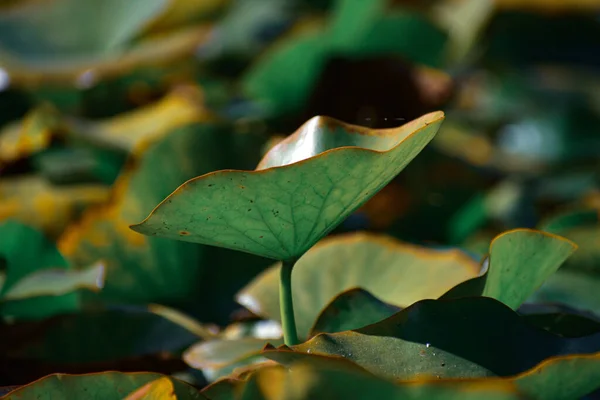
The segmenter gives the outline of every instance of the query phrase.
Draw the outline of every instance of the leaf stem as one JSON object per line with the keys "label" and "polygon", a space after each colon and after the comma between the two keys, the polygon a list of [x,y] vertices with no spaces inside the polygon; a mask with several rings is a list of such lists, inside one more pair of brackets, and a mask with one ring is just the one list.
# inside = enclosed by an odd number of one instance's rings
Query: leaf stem
{"label": "leaf stem", "polygon": [[292,346],[299,343],[296,327],[293,304],[292,291],[292,283],[291,278],[293,268],[297,260],[289,260],[287,261],[283,261],[280,271],[280,285],[279,289],[280,303],[280,311],[284,337],[284,343],[288,346]]}

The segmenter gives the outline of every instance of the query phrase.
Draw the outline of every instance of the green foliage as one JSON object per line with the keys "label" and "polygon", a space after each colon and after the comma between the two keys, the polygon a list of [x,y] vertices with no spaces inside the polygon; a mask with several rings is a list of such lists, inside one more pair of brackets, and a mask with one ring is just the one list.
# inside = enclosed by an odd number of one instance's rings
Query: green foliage
{"label": "green foliage", "polygon": [[596,33],[600,23],[590,12],[598,7],[587,0],[557,1],[264,0],[152,0],[146,1],[0,0],[0,355],[0,399],[105,399],[109,400],[246,399],[517,399],[570,400],[600,393],[600,313],[598,128]]}

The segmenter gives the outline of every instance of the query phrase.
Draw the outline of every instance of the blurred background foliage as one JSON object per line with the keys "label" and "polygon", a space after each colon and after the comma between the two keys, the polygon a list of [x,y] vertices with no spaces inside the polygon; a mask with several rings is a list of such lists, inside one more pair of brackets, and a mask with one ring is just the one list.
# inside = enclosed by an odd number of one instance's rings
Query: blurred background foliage
{"label": "blurred background foliage", "polygon": [[[537,296],[540,301],[556,301],[600,312],[598,300],[574,295],[557,299],[552,293],[588,293],[600,289],[599,171],[600,163],[600,2],[592,0],[436,0],[425,1],[395,0],[4,0],[0,2],[0,245],[4,293],[20,276],[18,271],[36,271],[51,267],[79,271],[101,260],[105,265],[104,290],[0,303],[0,313],[4,317],[0,385],[24,384],[52,371],[83,372],[111,369],[180,372],[188,369],[175,355],[199,337],[147,306],[156,303],[179,310],[205,323],[220,325],[257,318],[234,302],[234,295],[272,261],[228,250],[138,235],[127,227],[143,219],[151,209],[187,179],[219,169],[253,169],[265,152],[312,116],[325,115],[355,124],[378,128],[395,127],[430,111],[443,109],[448,117],[436,139],[407,169],[333,233],[364,230],[387,234],[410,243],[440,248],[461,247],[477,260],[485,255],[490,240],[500,232],[517,227],[539,228],[573,239],[581,248]],[[137,348],[127,340],[160,328],[171,340],[165,344],[157,333]],[[126,313],[134,319],[131,329],[108,333]],[[48,349],[71,347],[73,357],[58,357]],[[122,345],[115,349],[103,340],[107,334]],[[93,347],[96,355],[76,350]]]}

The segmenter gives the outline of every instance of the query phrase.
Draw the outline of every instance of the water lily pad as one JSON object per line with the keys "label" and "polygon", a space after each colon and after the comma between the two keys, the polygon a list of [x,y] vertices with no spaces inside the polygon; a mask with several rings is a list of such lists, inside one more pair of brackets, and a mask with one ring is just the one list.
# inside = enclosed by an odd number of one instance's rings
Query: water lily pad
{"label": "water lily pad", "polygon": [[[39,175],[24,175],[0,179],[0,220],[13,219],[37,228],[54,237],[62,233],[66,226],[72,219],[77,217],[88,207],[100,204],[108,200],[110,189],[107,185],[95,183],[85,183],[70,185],[55,185]],[[89,265],[98,260],[93,260]]]}
{"label": "water lily pad", "polygon": [[[490,399],[498,400],[523,398],[510,383],[500,381],[483,384],[471,384],[460,381],[435,381],[403,383],[394,383],[371,374],[343,360],[322,359],[317,362],[313,359],[296,363],[289,369],[278,367],[264,368],[251,375],[241,388],[241,399],[284,399],[305,400],[317,398],[338,399],[360,399],[364,398],[383,399],[445,400]],[[231,397],[214,397],[214,400],[227,399]]]}
{"label": "water lily pad", "polygon": [[198,343],[186,351],[183,357],[185,362],[192,367],[201,370],[206,378],[211,382],[224,377],[232,373],[237,369],[249,366],[255,364],[263,363],[268,360],[260,355],[260,351],[267,345],[280,346],[283,342],[282,338],[266,339],[248,337],[234,340],[215,339]]}
{"label": "water lily pad", "polygon": [[0,16],[0,36],[3,50],[24,60],[43,61],[51,61],[57,58],[74,58],[97,55],[119,50],[137,34],[145,24],[160,13],[166,5],[167,0],[136,0],[124,3],[118,0],[80,2],[76,0],[57,0],[50,2],[25,1],[3,12]]}
{"label": "water lily pad", "polygon": [[600,265],[598,261],[600,258],[599,234],[600,230],[600,213],[598,209],[578,209],[562,213],[549,218],[540,225],[540,229],[559,235],[566,237],[576,243],[579,247],[577,251],[565,262],[564,269],[571,269],[586,273],[600,275]]}
{"label": "water lily pad", "polygon": [[52,268],[40,270],[26,276],[15,283],[0,296],[0,301],[22,300],[33,297],[46,296],[56,296],[66,294],[83,288],[95,291],[99,291],[104,286],[104,266],[101,262],[90,267],[75,271],[69,270]]}
{"label": "water lily pad", "polygon": [[106,363],[116,363],[146,356],[178,357],[184,349],[200,339],[195,332],[190,331],[187,327],[167,319],[147,308],[141,307],[116,307],[104,310],[79,312],[74,314],[58,316],[42,322],[6,328],[6,333],[21,332],[10,340],[4,339],[3,351],[8,357],[55,364],[61,368],[73,370],[78,368],[82,370],[87,365]]}
{"label": "water lily pad", "polygon": [[[452,286],[478,275],[479,267],[475,261],[459,250],[446,250],[440,251],[407,244],[385,236],[359,233],[332,237],[324,239],[299,260],[294,268],[292,283],[292,293],[294,297],[294,308],[298,333],[301,338],[307,338],[321,311],[336,296],[349,289],[360,288],[364,289],[385,302],[395,306],[406,307],[417,301],[427,298],[435,299]],[[275,320],[280,321],[279,309],[278,284],[280,265],[275,265],[261,274],[237,295],[238,302],[257,314]]]}
{"label": "water lily pad", "polygon": [[36,153],[47,148],[50,144],[53,137],[61,127],[61,121],[53,106],[45,105],[37,108],[31,111],[20,121],[8,125],[0,131],[0,171],[3,166]]}
{"label": "water lily pad", "polygon": [[598,294],[598,290],[600,290],[600,279],[596,276],[575,271],[565,270],[559,270],[556,274],[552,275],[530,298],[531,301],[542,303],[555,303],[567,305],[574,308],[585,311],[590,311],[596,315],[600,315],[600,300]]}
{"label": "water lily pad", "polygon": [[98,145],[104,146],[128,153],[134,153],[147,143],[156,140],[177,128],[193,123],[199,123],[208,120],[208,112],[203,105],[203,97],[200,88],[189,86],[174,90],[155,103],[101,121],[90,121],[80,120],[72,122],[70,129],[75,137]]}
{"label": "water lily pad", "polygon": [[131,228],[145,234],[229,248],[279,260],[298,258],[391,180],[416,156],[434,136],[443,118],[442,112],[427,115],[396,129],[372,130],[317,116],[305,124],[295,133],[269,151],[254,171],[218,171],[190,180],[181,186],[158,206],[143,222]]}
{"label": "water lily pad", "polygon": [[[202,250],[200,246],[156,238],[148,238],[131,231],[128,226],[146,214],[155,203],[172,191],[180,181],[214,169],[221,162],[217,137],[221,131],[214,126],[195,126],[189,125],[171,132],[156,143],[150,144],[138,163],[133,163],[117,180],[111,202],[103,207],[88,210],[80,222],[70,227],[61,237],[58,243],[62,253],[75,265],[85,265],[100,259],[106,262],[106,284],[102,296],[108,299],[143,303],[182,300],[191,293],[198,283],[201,270],[200,259]],[[208,156],[199,157],[200,153]]]}
{"label": "water lily pad", "polygon": [[166,377],[163,377],[148,383],[136,390],[125,398],[125,400],[177,400],[175,393],[175,389],[170,379]]}
{"label": "water lily pad", "polygon": [[449,378],[478,378],[494,376],[512,376],[528,370],[550,357],[572,354],[590,354],[600,351],[600,333],[579,338],[564,338],[532,326],[523,321],[517,314],[501,303],[491,298],[479,297],[453,300],[424,300],[381,322],[353,331],[329,334],[320,334],[305,343],[292,347],[293,351],[283,349],[263,351],[263,356],[286,364],[297,358],[298,352],[343,357],[378,375],[396,379],[410,380],[430,377]]}
{"label": "water lily pad", "polygon": [[544,232],[525,229],[516,229],[497,236],[490,245],[489,258],[485,272],[480,276],[460,284],[445,294],[442,298],[451,298],[471,296],[483,296],[495,298],[514,309],[516,309],[536,291],[562,264],[577,248],[577,245],[567,239]]}
{"label": "water lily pad", "polygon": [[[99,398],[108,399],[121,399],[147,383],[163,378],[165,376],[155,373],[135,373],[106,372],[97,374],[78,375],[56,374],[48,376],[32,383],[21,387],[0,398],[4,400],[13,400],[31,398],[42,400],[49,400],[59,398],[85,400],[94,400]],[[195,388],[174,378],[169,378],[175,389],[176,398],[182,400],[197,400],[206,399]]]}
{"label": "water lily pad", "polygon": [[323,309],[320,314],[311,330],[310,337],[320,333],[333,333],[357,329],[383,320],[399,312],[400,308],[383,302],[368,292],[362,289],[352,289],[342,293],[332,300],[330,304]]}
{"label": "water lily pad", "polygon": [[[13,221],[6,221],[0,224],[0,257],[6,261],[6,274],[2,274],[4,282],[0,290],[0,298],[16,288],[18,294],[18,285],[24,279],[48,269],[57,269],[69,273],[69,265],[50,240],[42,233],[29,226]],[[1,313],[4,317],[23,318],[43,318],[61,313],[74,311],[80,308],[79,296],[75,293],[69,293],[58,296],[42,296],[5,302],[1,306]]]}

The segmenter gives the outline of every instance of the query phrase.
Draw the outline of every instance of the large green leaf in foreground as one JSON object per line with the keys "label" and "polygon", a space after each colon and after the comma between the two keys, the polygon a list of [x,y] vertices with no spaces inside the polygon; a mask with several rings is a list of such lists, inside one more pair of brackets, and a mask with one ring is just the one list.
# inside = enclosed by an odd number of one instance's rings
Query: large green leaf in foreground
{"label": "large green leaf in foreground", "polygon": [[426,145],[435,135],[444,117],[443,113],[437,112],[426,115],[399,128],[384,130],[374,130],[346,124],[329,118],[316,117],[308,121],[295,133],[270,150],[254,171],[218,171],[190,180],[181,186],[158,206],[143,222],[132,227],[135,231],[145,234],[229,248],[280,260],[293,259],[299,257],[396,176]]}
{"label": "large green leaf in foreground", "polygon": [[600,334],[574,338],[564,338],[532,326],[503,304],[491,298],[480,297],[451,300],[426,300],[419,302],[383,321],[357,330],[330,334],[320,334],[305,343],[293,347],[293,351],[282,349],[262,352],[267,358],[286,363],[308,354],[317,354],[343,357],[354,362],[375,374],[391,378],[407,380],[430,377],[447,378],[479,378],[493,376],[512,376],[528,370],[550,357],[573,354],[588,354],[600,352]]}
{"label": "large green leaf in foreground", "polygon": [[[397,306],[406,307],[419,300],[437,298],[454,285],[479,275],[479,267],[477,263],[459,250],[435,250],[407,244],[385,236],[359,233],[332,237],[324,239],[299,260],[294,268],[292,284],[292,291],[294,299],[294,310],[298,332],[300,338],[307,338],[320,312],[334,297],[347,290],[361,287],[387,303]],[[260,275],[237,295],[238,302],[257,314],[273,320],[280,321],[278,287],[280,266],[276,265]]]}
{"label": "large green leaf in foreground", "polygon": [[[125,398],[130,394],[148,383],[164,377],[156,373],[132,373],[107,372],[98,374],[77,375],[53,374],[25,386],[21,387],[1,398],[3,400],[33,399],[40,400],[68,399],[87,400],[103,399],[108,400],[120,400]],[[196,389],[176,379],[168,378],[172,381],[177,400],[187,400],[206,399]]]}
{"label": "large green leaf in foreground", "polygon": [[478,277],[462,283],[451,290],[441,298],[452,298],[474,296],[483,296],[495,298],[512,308],[516,309],[540,287],[562,264],[577,248],[576,244],[564,238],[544,232],[525,229],[516,229],[496,236],[490,245],[489,260],[485,273]]}

